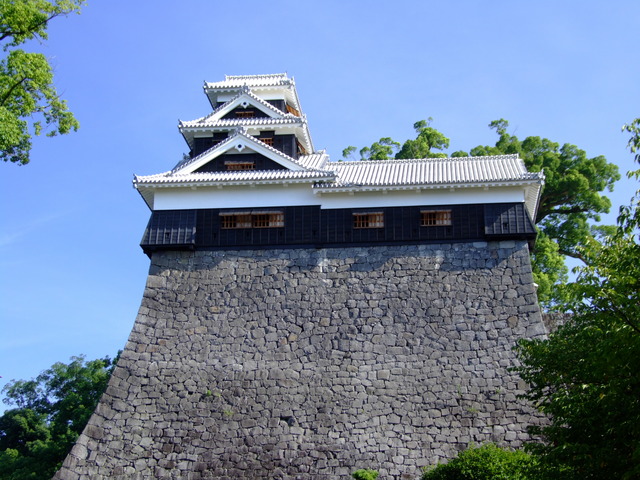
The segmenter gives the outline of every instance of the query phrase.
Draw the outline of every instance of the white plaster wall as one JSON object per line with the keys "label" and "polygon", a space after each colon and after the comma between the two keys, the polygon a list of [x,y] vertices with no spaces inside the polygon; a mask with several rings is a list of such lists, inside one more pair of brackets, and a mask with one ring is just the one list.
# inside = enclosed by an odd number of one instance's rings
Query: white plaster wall
{"label": "white plaster wall", "polygon": [[155,194],[154,210],[225,208],[241,208],[320,205],[324,209],[351,208],[371,208],[404,206],[523,202],[525,193],[522,187],[505,187],[488,189],[476,188],[462,190],[438,189],[417,191],[413,190],[383,193],[379,192],[346,193],[314,194],[308,184],[292,184],[287,187],[280,185],[258,185],[254,187],[245,186],[218,188],[214,187],[158,189]]}

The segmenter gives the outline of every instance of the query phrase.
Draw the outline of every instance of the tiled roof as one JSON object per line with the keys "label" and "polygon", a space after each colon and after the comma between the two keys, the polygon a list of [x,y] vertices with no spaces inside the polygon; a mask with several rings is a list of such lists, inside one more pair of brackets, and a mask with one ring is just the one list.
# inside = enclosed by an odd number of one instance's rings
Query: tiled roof
{"label": "tiled roof", "polygon": [[279,118],[264,117],[248,118],[222,119],[211,121],[207,120],[210,116],[191,121],[180,121],[180,128],[214,127],[234,127],[242,125],[247,126],[260,126],[289,125],[302,124],[306,121],[303,118],[292,115],[288,115],[287,117]]}
{"label": "tiled roof", "polygon": [[337,178],[335,182],[318,183],[315,187],[321,189],[375,187],[429,186],[465,184],[484,184],[535,181],[544,178],[540,172],[529,173],[517,155],[504,155],[502,156],[422,159],[406,160],[339,162],[331,163],[330,168],[335,171]]}
{"label": "tiled roof", "polygon": [[[193,138],[187,133],[189,128],[209,128],[226,126],[231,127],[240,125],[253,126],[265,125],[269,126],[280,125],[298,125],[302,127],[301,131],[302,135],[301,140],[308,150],[314,150],[313,144],[305,116],[297,116],[287,112],[283,112],[273,105],[257,96],[245,87],[243,87],[241,92],[228,101],[216,108],[211,114],[192,121],[179,121],[179,129],[191,147]],[[222,111],[242,97],[244,95],[248,96],[257,103],[264,106],[266,110],[278,116],[274,118],[263,117],[244,119],[212,119]]]}
{"label": "tiled roof", "polygon": [[298,163],[305,167],[305,168],[317,170],[333,171],[333,168],[325,168],[329,161],[329,157],[324,150],[313,154],[301,156],[298,159]]}
{"label": "tiled roof", "polygon": [[286,73],[282,73],[278,74],[258,75],[249,75],[231,76],[225,75],[225,80],[218,82],[205,82],[205,88],[236,88],[245,85],[252,87],[261,86],[269,86],[290,85],[294,84],[293,78],[289,79]]}
{"label": "tiled roof", "polygon": [[[134,185],[140,192],[149,205],[153,205],[153,192],[157,187],[184,186],[237,185],[259,183],[288,183],[309,182],[317,194],[379,190],[430,189],[464,187],[499,187],[521,185],[524,189],[524,202],[531,216],[535,218],[539,196],[544,180],[543,172],[527,172],[524,163],[517,155],[453,158],[344,162],[329,162],[327,153],[322,151],[302,156],[295,160],[251,137],[239,132],[199,156],[179,163],[172,171],[150,176],[135,176]],[[218,154],[212,150],[220,148],[225,152],[224,145],[232,142],[240,136],[245,141],[252,141],[270,150],[302,168],[301,170],[290,170],[202,172],[191,172],[185,167],[207,155],[213,159]]]}
{"label": "tiled roof", "polygon": [[299,118],[289,113],[283,112],[273,105],[257,96],[247,89],[244,89],[231,99],[214,109],[214,111],[208,115],[192,121],[185,121],[187,122],[180,121],[180,126],[188,126],[194,126],[194,124],[199,124],[208,122],[213,117],[226,108],[231,104],[244,95],[249,97],[266,108],[268,110],[277,115],[281,115],[288,117]]}
{"label": "tiled roof", "polygon": [[[178,173],[190,165],[196,163],[212,153],[214,150],[225,151],[225,147],[241,138],[249,144],[253,144],[269,151],[276,157],[280,158],[286,162],[290,162],[303,168],[308,169],[314,168],[308,166],[301,161],[302,157],[296,160],[277,149],[246,133],[245,127],[239,127],[235,133],[193,158],[187,158],[181,161],[172,169],[171,173]],[[306,162],[319,162],[319,159],[312,157]],[[229,146],[226,150],[234,147]]]}
{"label": "tiled roof", "polygon": [[270,170],[266,171],[234,171],[212,172],[198,172],[186,174],[174,174],[170,172],[146,176],[134,176],[134,185],[139,186],[143,185],[180,184],[198,183],[199,185],[224,183],[243,183],[262,182],[286,180],[298,181],[328,179],[332,177],[331,172],[316,170],[299,171],[285,170]]}

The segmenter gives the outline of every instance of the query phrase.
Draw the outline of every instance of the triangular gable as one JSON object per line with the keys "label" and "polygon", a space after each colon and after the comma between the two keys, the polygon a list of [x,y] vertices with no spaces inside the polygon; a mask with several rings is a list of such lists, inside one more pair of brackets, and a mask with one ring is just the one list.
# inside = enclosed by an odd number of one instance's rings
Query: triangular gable
{"label": "triangular gable", "polygon": [[185,174],[192,173],[221,155],[235,149],[239,152],[250,151],[260,154],[274,161],[287,169],[295,171],[303,171],[308,170],[294,159],[283,153],[269,146],[252,136],[246,134],[244,128],[239,128],[233,135],[199,155],[193,158],[179,164],[172,170],[171,174]]}
{"label": "triangular gable", "polygon": [[247,89],[243,89],[238,95],[216,109],[209,115],[201,119],[202,122],[214,122],[221,119],[237,107],[246,108],[251,106],[256,108],[272,118],[280,118],[292,116],[293,115],[283,112],[274,106],[258,97]]}

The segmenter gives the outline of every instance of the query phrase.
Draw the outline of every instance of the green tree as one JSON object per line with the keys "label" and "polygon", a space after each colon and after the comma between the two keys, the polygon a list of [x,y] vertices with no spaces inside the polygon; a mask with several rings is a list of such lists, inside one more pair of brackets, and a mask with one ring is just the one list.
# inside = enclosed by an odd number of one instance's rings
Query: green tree
{"label": "green tree", "polygon": [[3,389],[5,404],[17,406],[5,412],[0,418],[0,479],[20,480],[25,479],[50,479],[59,468],[61,464],[85,426],[94,410],[100,397],[105,390],[116,361],[109,358],[85,361],[84,357],[73,357],[69,364],[57,363],[30,381],[21,380],[9,382]]}
{"label": "green tree", "polygon": [[[555,469],[555,478],[580,479],[640,478],[640,347],[640,246],[638,232],[640,228],[639,199],[637,193],[630,205],[621,209],[616,230],[601,243],[589,238],[581,250],[586,262],[570,292],[567,308],[574,312],[573,317],[546,340],[521,341],[516,350],[523,365],[517,369],[521,377],[531,386],[525,396],[550,417],[550,424],[532,428],[533,433],[540,436],[542,441],[531,446],[532,450],[549,469]],[[640,120],[636,119],[627,129],[633,134],[629,146],[636,153],[640,144]],[[638,170],[630,174],[637,178]]]}
{"label": "green tree", "polygon": [[[389,137],[383,137],[378,142],[374,142],[370,147],[364,147],[359,150],[360,160],[366,161],[371,160],[384,160],[392,158],[394,153],[400,148],[400,144]],[[348,160],[354,154],[357,149],[353,146],[349,146],[343,150],[342,154],[344,160]]]}
{"label": "green tree", "polygon": [[[433,120],[430,116],[427,120],[421,120],[413,124],[417,135],[416,139],[408,139],[402,145],[389,137],[383,137],[378,142],[374,142],[370,147],[364,147],[359,150],[360,160],[373,160],[406,159],[440,157],[447,157],[445,153],[432,151],[446,149],[449,145],[449,139],[430,125]],[[345,160],[352,156],[358,149],[354,146],[349,146],[343,150],[342,155]]]}
{"label": "green tree", "polygon": [[430,126],[433,120],[430,116],[427,120],[421,120],[413,124],[414,128],[418,135],[414,140],[406,140],[394,158],[399,159],[430,158],[439,157],[448,157],[444,152],[433,152],[433,150],[443,150],[449,147],[450,140],[437,130]]}
{"label": "green tree", "polygon": [[56,17],[79,11],[85,0],[0,0],[0,40],[4,54],[0,62],[0,158],[4,161],[20,164],[28,164],[32,144],[31,139],[33,134],[38,135],[46,130],[49,137],[78,130],[79,124],[67,107],[66,102],[60,98],[53,83],[53,70],[44,55],[37,53],[30,53],[16,47],[32,40],[43,41],[47,39],[47,26],[49,21]]}

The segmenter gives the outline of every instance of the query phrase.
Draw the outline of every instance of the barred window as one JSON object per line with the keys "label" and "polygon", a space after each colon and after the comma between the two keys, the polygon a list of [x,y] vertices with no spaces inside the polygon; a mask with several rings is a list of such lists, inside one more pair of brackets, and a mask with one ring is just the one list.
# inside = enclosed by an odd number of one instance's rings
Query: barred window
{"label": "barred window", "polygon": [[422,210],[421,213],[421,226],[448,226],[452,225],[452,214],[451,210]]}
{"label": "barred window", "polygon": [[224,163],[227,171],[234,171],[255,170],[255,161],[225,161]]}
{"label": "barred window", "polygon": [[236,118],[252,118],[256,115],[255,114],[254,110],[236,110],[235,115],[236,113]]}
{"label": "barred window", "polygon": [[272,137],[259,137],[258,139],[267,145],[272,146],[274,145],[274,138]]}
{"label": "barred window", "polygon": [[273,228],[284,227],[284,213],[280,211],[266,211],[264,212],[224,212],[220,213],[221,223],[221,229],[227,229],[252,228]]}
{"label": "barred window", "polygon": [[367,213],[353,213],[353,228],[357,229],[370,228],[380,228],[384,227],[384,216],[383,212],[371,212]]}

